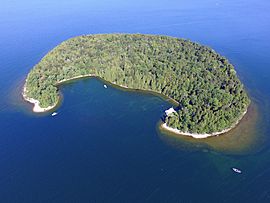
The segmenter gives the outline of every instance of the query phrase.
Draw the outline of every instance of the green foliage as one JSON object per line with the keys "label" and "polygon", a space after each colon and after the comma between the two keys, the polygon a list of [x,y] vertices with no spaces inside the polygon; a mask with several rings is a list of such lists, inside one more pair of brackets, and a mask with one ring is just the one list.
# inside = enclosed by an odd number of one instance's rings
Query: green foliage
{"label": "green foliage", "polygon": [[241,115],[247,108],[250,101],[242,85],[237,76],[233,66],[223,57],[218,54],[210,48],[186,40],[163,36],[158,36],[135,34],[103,34],[101,35],[95,35],[81,36],[70,39],[62,43],[51,51],[32,69],[27,78],[26,86],[27,92],[27,96],[39,100],[42,107],[46,107],[55,104],[58,98],[58,94],[56,86],[59,81],[81,75],[93,74],[113,83],[137,89],[142,89],[155,91],[170,97],[179,102],[179,107],[177,113],[166,118],[166,122],[170,126],[186,132],[209,133],[222,130],[231,126]]}

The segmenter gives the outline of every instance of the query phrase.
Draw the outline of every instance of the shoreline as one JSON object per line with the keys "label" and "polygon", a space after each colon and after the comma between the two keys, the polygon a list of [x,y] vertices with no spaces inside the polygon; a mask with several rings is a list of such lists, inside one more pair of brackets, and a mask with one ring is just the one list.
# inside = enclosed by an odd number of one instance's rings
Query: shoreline
{"label": "shoreline", "polygon": [[160,127],[163,128],[163,129],[176,134],[178,135],[189,136],[198,139],[202,139],[215,136],[218,136],[227,132],[231,130],[236,127],[245,115],[246,115],[247,111],[247,109],[236,122],[230,127],[223,130],[219,132],[207,133],[201,134],[195,133],[183,132],[177,129],[167,126],[167,124],[165,123],[161,124]]}
{"label": "shoreline", "polygon": [[[167,98],[175,103],[179,104],[177,101],[171,98],[167,97],[159,92],[151,90],[143,89],[137,89],[128,87],[128,86],[116,84],[115,82],[109,82],[99,77],[94,74],[85,74],[87,75],[83,75],[75,76],[71,78],[58,81],[55,85],[60,85],[66,82],[77,79],[91,77],[97,77],[104,81],[116,86],[126,89],[133,90],[138,91],[136,90],[152,92],[163,96]],[[33,110],[33,112],[38,113],[43,113],[51,110],[56,107],[58,102],[57,101],[54,105],[44,108],[40,107],[40,103],[38,100],[31,98],[26,95],[26,88],[24,84],[22,95],[24,99],[25,100],[30,103],[34,105]],[[26,80],[25,83],[26,85]]]}
{"label": "shoreline", "polygon": [[[201,134],[195,133],[183,132],[177,129],[169,127],[166,123],[161,124],[161,128],[168,131],[176,134],[179,135],[189,136],[197,139],[201,139],[220,135],[225,133],[235,128],[242,119],[247,112],[247,109],[238,120],[230,127],[219,132],[216,132],[208,134],[207,133]],[[26,95],[26,88],[24,84],[22,95],[24,99],[25,100],[30,103],[34,105],[34,106],[32,110],[36,113],[43,113],[51,110],[57,106],[59,99],[58,97],[58,101],[53,105],[49,106],[45,108],[40,107],[40,103],[38,100],[31,98]],[[81,78],[92,77],[99,77],[94,74],[87,74],[85,75],[81,75],[72,77],[72,78],[60,80],[60,81],[56,83],[56,85],[60,85],[68,81],[69,81]],[[110,83],[125,89],[137,90],[153,92],[162,95],[161,93],[155,91],[143,89],[138,89],[130,88],[127,86],[123,85],[119,85],[114,82],[108,82]],[[171,98],[168,98],[172,101],[178,103],[177,101]]]}
{"label": "shoreline", "polygon": [[31,110],[36,113],[41,113],[46,112],[56,107],[57,103],[51,106],[49,106],[45,108],[40,107],[39,103],[40,105],[40,102],[38,100],[28,97],[25,92],[26,92],[26,87],[24,86],[22,94],[24,100],[25,100],[30,103],[34,105],[33,109]]}
{"label": "shoreline", "polygon": [[[34,105],[32,111],[36,113],[43,113],[51,110],[57,106],[58,102],[58,101],[53,105],[46,107],[47,108],[40,107],[40,102],[37,100],[33,98],[28,97],[26,94],[26,87],[24,84],[22,95],[24,100]],[[68,81],[85,77],[87,77],[96,76],[92,74],[88,74],[86,75],[81,75],[72,77],[72,78],[61,80],[59,82],[58,81],[56,85],[59,85],[63,83]],[[26,85],[26,80],[25,83]],[[58,99],[59,101],[59,98]]]}
{"label": "shoreline", "polygon": [[139,91],[148,92],[161,97],[164,99],[166,99],[166,101],[170,101],[175,104],[172,104],[175,105],[177,104],[178,106],[179,104],[180,103],[175,100],[174,99],[162,94],[162,93],[152,90],[142,89],[131,88],[127,86],[123,85],[116,84],[115,82],[108,82],[111,83],[113,85],[117,86],[115,87],[120,87],[124,89],[127,89],[131,91]]}
{"label": "shoreline", "polygon": [[73,78],[65,79],[61,80],[56,83],[56,85],[59,85],[63,83],[68,81],[77,79],[81,78],[90,77],[96,77],[96,75],[92,74],[85,74],[87,75],[82,75],[71,77]]}

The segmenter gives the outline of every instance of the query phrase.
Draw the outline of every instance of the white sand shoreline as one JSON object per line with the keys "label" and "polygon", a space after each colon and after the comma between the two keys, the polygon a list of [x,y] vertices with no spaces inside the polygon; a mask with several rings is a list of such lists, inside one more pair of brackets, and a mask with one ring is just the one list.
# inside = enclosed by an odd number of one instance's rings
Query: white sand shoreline
{"label": "white sand shoreline", "polygon": [[247,112],[247,109],[242,115],[236,122],[236,123],[229,128],[223,130],[219,132],[209,133],[211,134],[204,133],[206,134],[191,133],[187,132],[183,132],[177,129],[169,127],[166,123],[161,124],[161,128],[162,128],[171,132],[179,135],[190,136],[197,139],[201,139],[210,137],[215,136],[217,136],[225,133],[233,129],[242,119]]}
{"label": "white sand shoreline", "polygon": [[25,100],[32,104],[34,104],[34,106],[32,110],[34,111],[32,112],[40,113],[48,111],[54,108],[57,104],[50,106],[49,106],[45,108],[40,107],[40,102],[37,100],[26,96],[26,87],[24,86],[22,95],[24,99]]}
{"label": "white sand shoreline", "polygon": [[[40,102],[37,100],[33,98],[28,97],[26,94],[26,88],[24,84],[22,95],[24,99],[25,100],[34,105],[33,110],[32,108],[33,112],[37,113],[41,113],[49,111],[56,107],[56,106],[58,102],[57,101],[54,105],[46,107],[47,108],[44,108],[40,106]],[[87,77],[96,76],[92,74],[88,74],[86,75],[81,75],[77,76],[67,79],[62,80],[58,82],[57,81],[57,86],[58,85],[67,81],[68,81],[80,78]],[[26,80],[25,83],[26,85]]]}

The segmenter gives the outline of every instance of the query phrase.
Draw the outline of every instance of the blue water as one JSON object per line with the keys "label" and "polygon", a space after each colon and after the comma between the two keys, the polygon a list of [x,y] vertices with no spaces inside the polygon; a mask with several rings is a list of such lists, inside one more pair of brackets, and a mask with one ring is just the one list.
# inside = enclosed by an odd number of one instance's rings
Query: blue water
{"label": "blue water", "polygon": [[[25,0],[21,1],[1,1],[0,12],[0,169],[0,202],[190,202],[270,202],[270,102],[270,0],[204,0],[173,0],[169,1],[161,0],[142,1],[123,0],[111,1],[107,0],[91,1],[84,0],[56,1]],[[247,135],[245,131],[234,133],[239,142],[223,142],[222,138],[214,138],[208,142],[173,138],[158,131],[157,122],[165,109],[172,105],[158,96],[145,93],[123,91],[110,86],[103,88],[103,82],[96,79],[89,79],[72,82],[61,87],[63,98],[62,103],[57,110],[59,114],[54,118],[47,114],[38,115],[31,112],[31,106],[21,99],[20,94],[24,79],[31,68],[51,49],[64,40],[77,35],[114,32],[160,34],[189,39],[210,46],[228,58],[234,64],[238,74],[257,107],[258,120],[254,131],[249,130],[252,142],[246,143],[239,138]],[[234,166],[242,169],[243,173],[239,175],[232,172]],[[217,142],[225,145],[220,148]],[[239,145],[239,150],[234,149]]]}

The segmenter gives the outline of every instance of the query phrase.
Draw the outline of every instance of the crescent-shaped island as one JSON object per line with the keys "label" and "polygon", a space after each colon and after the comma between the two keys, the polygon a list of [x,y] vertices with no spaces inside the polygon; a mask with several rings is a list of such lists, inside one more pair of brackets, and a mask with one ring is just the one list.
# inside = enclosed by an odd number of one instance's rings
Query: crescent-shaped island
{"label": "crescent-shaped island", "polygon": [[48,53],[28,74],[23,91],[24,99],[34,104],[33,112],[42,112],[50,110],[56,106],[59,100],[58,86],[65,81],[83,77],[98,77],[119,86],[133,89],[154,91],[168,97],[177,102],[177,107],[168,110],[164,116],[162,128],[178,134],[201,138],[218,135],[226,132],[235,127],[247,111],[250,101],[242,83],[238,78],[233,65],[225,58],[210,48],[190,41],[167,36],[135,34],[99,34],[95,35],[87,35],[75,37],[63,42]]}

